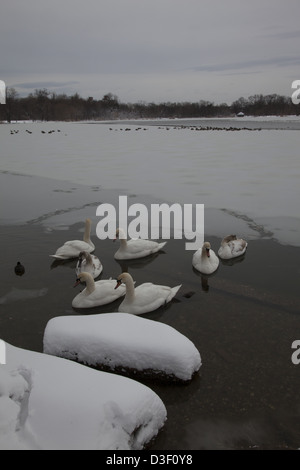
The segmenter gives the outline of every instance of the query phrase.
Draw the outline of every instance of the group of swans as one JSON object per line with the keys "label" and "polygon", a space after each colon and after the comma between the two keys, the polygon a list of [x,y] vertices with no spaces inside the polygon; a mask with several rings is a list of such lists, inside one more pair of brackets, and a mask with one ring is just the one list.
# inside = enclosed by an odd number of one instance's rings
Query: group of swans
{"label": "group of swans", "polygon": [[[50,256],[56,259],[63,260],[78,257],[76,268],[77,279],[74,287],[82,283],[87,285],[73,300],[71,305],[75,308],[89,308],[104,305],[112,302],[123,296],[125,296],[118,309],[121,312],[130,313],[138,315],[152,311],[169,302],[174,298],[182,284],[172,287],[147,282],[136,287],[132,276],[125,272],[118,276],[117,280],[107,279],[94,281],[103,271],[102,264],[98,257],[92,254],[96,247],[90,239],[91,229],[91,220],[87,218],[83,240],[68,241],[62,246],[58,248],[55,254]],[[211,248],[210,242],[204,242],[203,246],[194,253],[192,260],[193,267],[202,273],[208,275],[216,271],[219,265],[219,257],[223,259],[230,259],[243,255],[247,247],[247,241],[238,238],[234,235],[229,235],[222,240],[217,256]],[[120,239],[120,246],[114,255],[115,260],[125,260],[143,258],[159,251],[165,246],[166,242],[160,243],[151,240],[135,239],[127,240],[123,231],[119,228],[116,232],[116,239]]]}
{"label": "group of swans", "polygon": [[[155,253],[162,249],[165,246],[166,242],[160,243],[154,241],[141,239],[134,239],[126,240],[125,233],[120,227],[116,231],[116,236],[115,240],[119,239],[120,243],[120,247],[114,255],[115,260],[124,260],[135,259],[145,257]],[[73,240],[65,242],[62,246],[57,249],[55,254],[49,256],[59,260],[64,260],[79,257],[80,253],[91,253],[95,251],[95,246],[91,239],[91,220],[86,218],[83,240]]]}
{"label": "group of swans", "polygon": [[218,257],[215,253],[211,248],[210,242],[204,242],[203,246],[194,253],[192,260],[192,264],[194,268],[202,273],[207,275],[211,274],[216,271],[219,265],[219,258],[227,260],[239,257],[243,255],[246,251],[248,244],[246,241],[241,238],[237,238],[236,235],[229,235],[224,238],[221,242],[220,247],[218,251]]}
{"label": "group of swans", "polygon": [[[102,264],[98,257],[91,253],[95,250],[95,246],[91,240],[90,236],[91,230],[91,219],[86,219],[85,229],[83,240],[74,240],[68,241],[62,246],[58,248],[55,254],[50,256],[59,260],[64,260],[78,257],[76,268],[77,279],[74,287],[82,283],[86,283],[86,287],[73,300],[71,305],[75,308],[90,308],[107,304],[112,302],[123,296],[126,296],[119,307],[119,311],[134,314],[140,314],[155,310],[161,306],[171,301],[181,286],[172,287],[148,283],[141,284],[136,289],[132,276],[128,273],[123,273],[118,277],[117,281],[112,279],[94,280],[100,275],[103,270]],[[157,252],[165,246],[166,242],[160,243],[154,241],[139,239],[134,239],[126,240],[123,229],[117,229],[115,238],[120,240],[120,246],[114,256],[115,260],[125,260],[141,258],[148,256]]]}

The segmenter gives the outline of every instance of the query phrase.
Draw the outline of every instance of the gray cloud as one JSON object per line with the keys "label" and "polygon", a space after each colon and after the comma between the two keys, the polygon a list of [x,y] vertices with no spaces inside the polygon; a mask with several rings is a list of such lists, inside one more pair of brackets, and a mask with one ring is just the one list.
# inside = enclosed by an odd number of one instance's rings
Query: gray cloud
{"label": "gray cloud", "polygon": [[268,36],[272,38],[281,40],[284,39],[296,39],[300,38],[300,30],[295,30],[297,31],[287,31],[270,34]]}
{"label": "gray cloud", "polygon": [[18,83],[12,84],[12,87],[16,87],[20,88],[31,89],[52,88],[50,89],[56,88],[60,88],[72,85],[77,85],[80,83],[77,81],[67,81],[63,82],[49,81],[41,81],[39,82],[30,82]]}
{"label": "gray cloud", "polygon": [[254,67],[262,67],[275,66],[279,67],[298,66],[300,65],[300,56],[295,57],[278,57],[263,59],[257,59],[245,61],[241,60],[240,62],[228,63],[222,63],[218,64],[197,66],[192,69],[195,71],[216,72],[220,72],[224,71],[246,69],[250,69]]}
{"label": "gray cloud", "polygon": [[[109,91],[117,94],[122,101],[198,100],[199,96],[203,99],[217,99],[221,87],[220,98],[232,100],[244,94],[269,92],[290,93],[290,78],[299,79],[299,56],[296,44],[300,34],[298,23],[300,10],[299,0],[289,0],[288,5],[280,0],[253,0],[249,2],[238,0],[209,0],[109,0],[52,0],[48,3],[35,0],[1,0],[0,33],[0,43],[5,46],[1,52],[1,78],[9,86],[14,86],[23,93],[39,88],[49,88],[59,92],[72,93],[78,91],[83,97],[92,96],[99,98]],[[253,73],[257,74],[254,82]]]}

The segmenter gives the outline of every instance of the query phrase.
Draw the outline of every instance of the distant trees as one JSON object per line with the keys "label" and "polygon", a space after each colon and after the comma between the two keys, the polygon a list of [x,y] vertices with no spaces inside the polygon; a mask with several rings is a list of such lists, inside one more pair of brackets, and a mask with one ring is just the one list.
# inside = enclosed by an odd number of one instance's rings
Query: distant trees
{"label": "distant trees", "polygon": [[255,95],[251,96],[247,99],[243,98],[243,97],[232,103],[231,108],[234,113],[243,112],[244,114],[256,116],[273,115],[280,115],[299,114],[300,112],[296,105],[293,105],[290,97],[286,97],[275,94],[265,95],[267,96],[259,95]]}
{"label": "distant trees", "polygon": [[8,120],[6,121],[11,122],[12,119],[17,119],[12,116],[17,116],[18,110],[18,94],[14,88],[10,88],[6,89],[6,103],[5,105],[1,105],[0,111],[5,111],[1,114],[5,116],[3,119]]}
{"label": "distant trees", "polygon": [[286,97],[275,94],[267,95],[254,95],[247,98],[241,97],[230,105],[225,103],[219,104],[203,100],[195,102],[177,102],[147,103],[143,101],[136,103],[121,103],[118,97],[111,93],[106,93],[99,101],[91,97],[84,99],[77,93],[71,96],[51,92],[46,89],[37,89],[26,97],[20,97],[13,87],[7,90],[6,105],[0,105],[0,121],[24,120],[57,121],[102,120],[115,119],[146,118],[150,119],[163,118],[231,117],[242,111],[246,115],[260,116],[267,115],[283,115],[300,114],[300,106],[293,104],[290,97]]}

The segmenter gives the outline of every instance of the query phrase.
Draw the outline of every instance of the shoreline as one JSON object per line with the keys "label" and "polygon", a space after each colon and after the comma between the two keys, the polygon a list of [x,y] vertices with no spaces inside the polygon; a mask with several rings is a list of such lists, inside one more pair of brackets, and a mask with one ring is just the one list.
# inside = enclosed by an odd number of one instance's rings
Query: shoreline
{"label": "shoreline", "polygon": [[243,117],[234,116],[230,117],[214,117],[208,118],[204,117],[194,118],[157,118],[153,119],[147,118],[143,119],[139,118],[128,119],[124,118],[109,120],[63,121],[24,121],[0,122],[0,124],[7,126],[32,125],[56,125],[60,123],[66,125],[79,124],[77,125],[88,124],[110,125],[115,126],[119,125],[160,127],[165,126],[171,128],[185,129],[200,130],[206,131],[215,130],[238,130],[248,130],[252,131],[257,130],[300,130],[300,115],[274,116],[250,116],[246,115]]}
{"label": "shoreline", "polygon": [[127,119],[100,121],[92,121],[86,122],[92,124],[128,125],[157,126],[163,126],[189,128],[202,127],[204,131],[206,127],[209,130],[223,129],[225,130],[231,127],[238,129],[247,128],[251,130],[300,130],[300,116],[295,115],[291,116],[263,116],[257,117],[253,116],[235,117],[223,117],[201,118],[182,118],[166,119],[162,118],[158,119]]}

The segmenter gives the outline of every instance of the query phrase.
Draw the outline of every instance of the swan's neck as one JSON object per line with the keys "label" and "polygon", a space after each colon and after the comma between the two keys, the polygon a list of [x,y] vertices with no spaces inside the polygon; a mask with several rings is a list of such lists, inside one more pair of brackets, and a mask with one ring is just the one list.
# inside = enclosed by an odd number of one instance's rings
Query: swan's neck
{"label": "swan's neck", "polygon": [[86,257],[86,265],[90,265],[88,266],[92,265],[92,258],[90,254],[87,254]]}
{"label": "swan's neck", "polygon": [[124,238],[119,238],[120,244],[121,249],[126,249],[127,245],[127,240]]}
{"label": "swan's neck", "polygon": [[134,283],[132,279],[126,279],[126,283],[125,281],[126,287],[126,296],[125,294],[126,300],[133,301],[133,300],[135,297],[135,290]]}
{"label": "swan's neck", "polygon": [[124,229],[119,228],[118,231],[118,236],[120,244],[121,249],[126,249],[127,245],[127,239],[124,231],[122,230]]}
{"label": "swan's neck", "polygon": [[85,291],[86,295],[90,295],[95,289],[95,283],[93,279],[89,277],[85,280],[86,284],[86,287]]}

